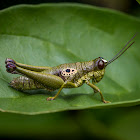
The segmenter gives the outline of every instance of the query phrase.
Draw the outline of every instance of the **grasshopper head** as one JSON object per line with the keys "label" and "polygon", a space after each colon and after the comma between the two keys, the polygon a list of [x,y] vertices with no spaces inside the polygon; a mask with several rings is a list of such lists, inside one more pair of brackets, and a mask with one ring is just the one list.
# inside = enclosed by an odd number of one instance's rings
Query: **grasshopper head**
{"label": "grasshopper head", "polygon": [[98,83],[103,77],[105,72],[105,67],[107,63],[107,62],[103,57],[99,57],[95,59],[94,62],[94,66],[93,75],[93,79],[94,83]]}

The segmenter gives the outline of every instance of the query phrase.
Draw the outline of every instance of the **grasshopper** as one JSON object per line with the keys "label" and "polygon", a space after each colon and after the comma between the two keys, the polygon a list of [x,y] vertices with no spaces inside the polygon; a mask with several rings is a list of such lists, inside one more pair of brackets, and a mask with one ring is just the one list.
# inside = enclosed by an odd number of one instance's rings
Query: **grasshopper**
{"label": "grasshopper", "polygon": [[[93,89],[95,93],[99,91],[101,98],[102,102],[107,103],[110,101],[106,101],[103,96],[102,92],[100,90],[95,84],[99,82],[103,77],[105,72],[105,68],[111,63],[120,57],[134,42],[134,40],[128,47],[128,45],[136,35],[134,35],[114,58],[108,61],[103,58],[104,57],[99,57],[93,60],[84,62],[69,63],[63,64],[53,67],[44,67],[28,65],[20,63],[17,62],[12,59],[8,58],[5,61],[7,73],[8,72],[12,74],[19,74],[24,75],[16,78],[15,78],[10,82],[10,86],[20,91],[38,89],[45,89],[51,91],[58,89],[59,89],[57,93],[54,97],[48,97],[47,100],[54,100],[60,93],[63,88],[76,88],[81,86],[85,83]],[[92,83],[89,81],[92,80]]]}

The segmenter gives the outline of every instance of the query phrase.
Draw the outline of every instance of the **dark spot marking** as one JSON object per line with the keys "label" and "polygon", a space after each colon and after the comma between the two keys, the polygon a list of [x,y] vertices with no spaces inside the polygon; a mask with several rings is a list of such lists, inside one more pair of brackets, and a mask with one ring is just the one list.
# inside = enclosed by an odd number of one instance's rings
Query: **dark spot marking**
{"label": "dark spot marking", "polygon": [[74,71],[73,69],[72,72]]}
{"label": "dark spot marking", "polygon": [[70,72],[70,69],[66,69],[66,72]]}
{"label": "dark spot marking", "polygon": [[70,74],[69,73],[69,75],[70,75]]}

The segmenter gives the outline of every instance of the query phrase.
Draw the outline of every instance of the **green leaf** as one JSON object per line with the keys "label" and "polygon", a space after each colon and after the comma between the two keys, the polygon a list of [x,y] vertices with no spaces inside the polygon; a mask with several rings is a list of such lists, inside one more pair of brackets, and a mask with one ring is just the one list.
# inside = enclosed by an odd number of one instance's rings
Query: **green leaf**
{"label": "green leaf", "polygon": [[102,55],[105,59],[109,60],[115,56],[136,32],[140,32],[140,20],[122,13],[105,9],[83,5],[75,4],[43,4],[34,6],[30,5],[22,5],[13,7],[0,11],[0,28],[1,26],[0,35],[0,107],[1,111],[13,112],[25,114],[34,114],[47,113],[68,110],[72,110],[88,108],[101,108],[123,106],[132,106],[140,103],[140,76],[139,72],[140,66],[139,43],[140,45],[139,34],[135,37],[135,43],[126,53],[113,63],[108,66],[104,77],[101,82],[97,84],[97,85],[103,93],[105,99],[111,101],[111,103],[107,104],[102,103],[100,99],[100,95],[98,94],[93,95],[93,90],[86,85],[75,89],[64,89],[56,100],[52,101],[46,101],[47,97],[56,95],[57,91],[51,92],[42,90],[32,91],[30,94],[28,93],[18,91],[8,86],[13,77],[17,77],[17,75],[13,75],[6,72],[4,62],[6,58],[11,58],[21,63],[42,66],[56,66],[65,63],[86,61],[94,59]]}

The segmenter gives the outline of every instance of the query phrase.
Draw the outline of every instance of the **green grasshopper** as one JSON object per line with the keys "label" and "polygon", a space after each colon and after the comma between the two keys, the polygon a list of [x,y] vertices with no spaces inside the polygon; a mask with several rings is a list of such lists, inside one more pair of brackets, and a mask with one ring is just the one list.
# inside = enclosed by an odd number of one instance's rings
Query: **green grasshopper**
{"label": "green grasshopper", "polygon": [[[96,85],[95,87],[95,83],[98,83],[103,77],[105,72],[105,68],[111,63],[122,55],[134,42],[132,42],[128,47],[128,45],[136,35],[134,35],[114,58],[108,61],[101,57],[99,57],[93,60],[84,62],[80,62],[63,64],[53,67],[43,67],[28,65],[16,62],[13,59],[7,58],[5,62],[6,66],[7,72],[14,74],[19,74],[24,75],[14,79],[10,82],[10,86],[18,90],[24,91],[25,90],[41,89],[45,89],[51,91],[58,89],[59,89],[57,93],[54,97],[48,97],[47,100],[54,100],[60,93],[63,88],[76,88],[81,86],[85,83],[89,86],[95,91],[93,92],[99,92],[101,97],[102,102],[107,103],[110,101],[106,101],[103,96],[102,92],[100,90]],[[92,80],[92,83],[89,81]]]}

